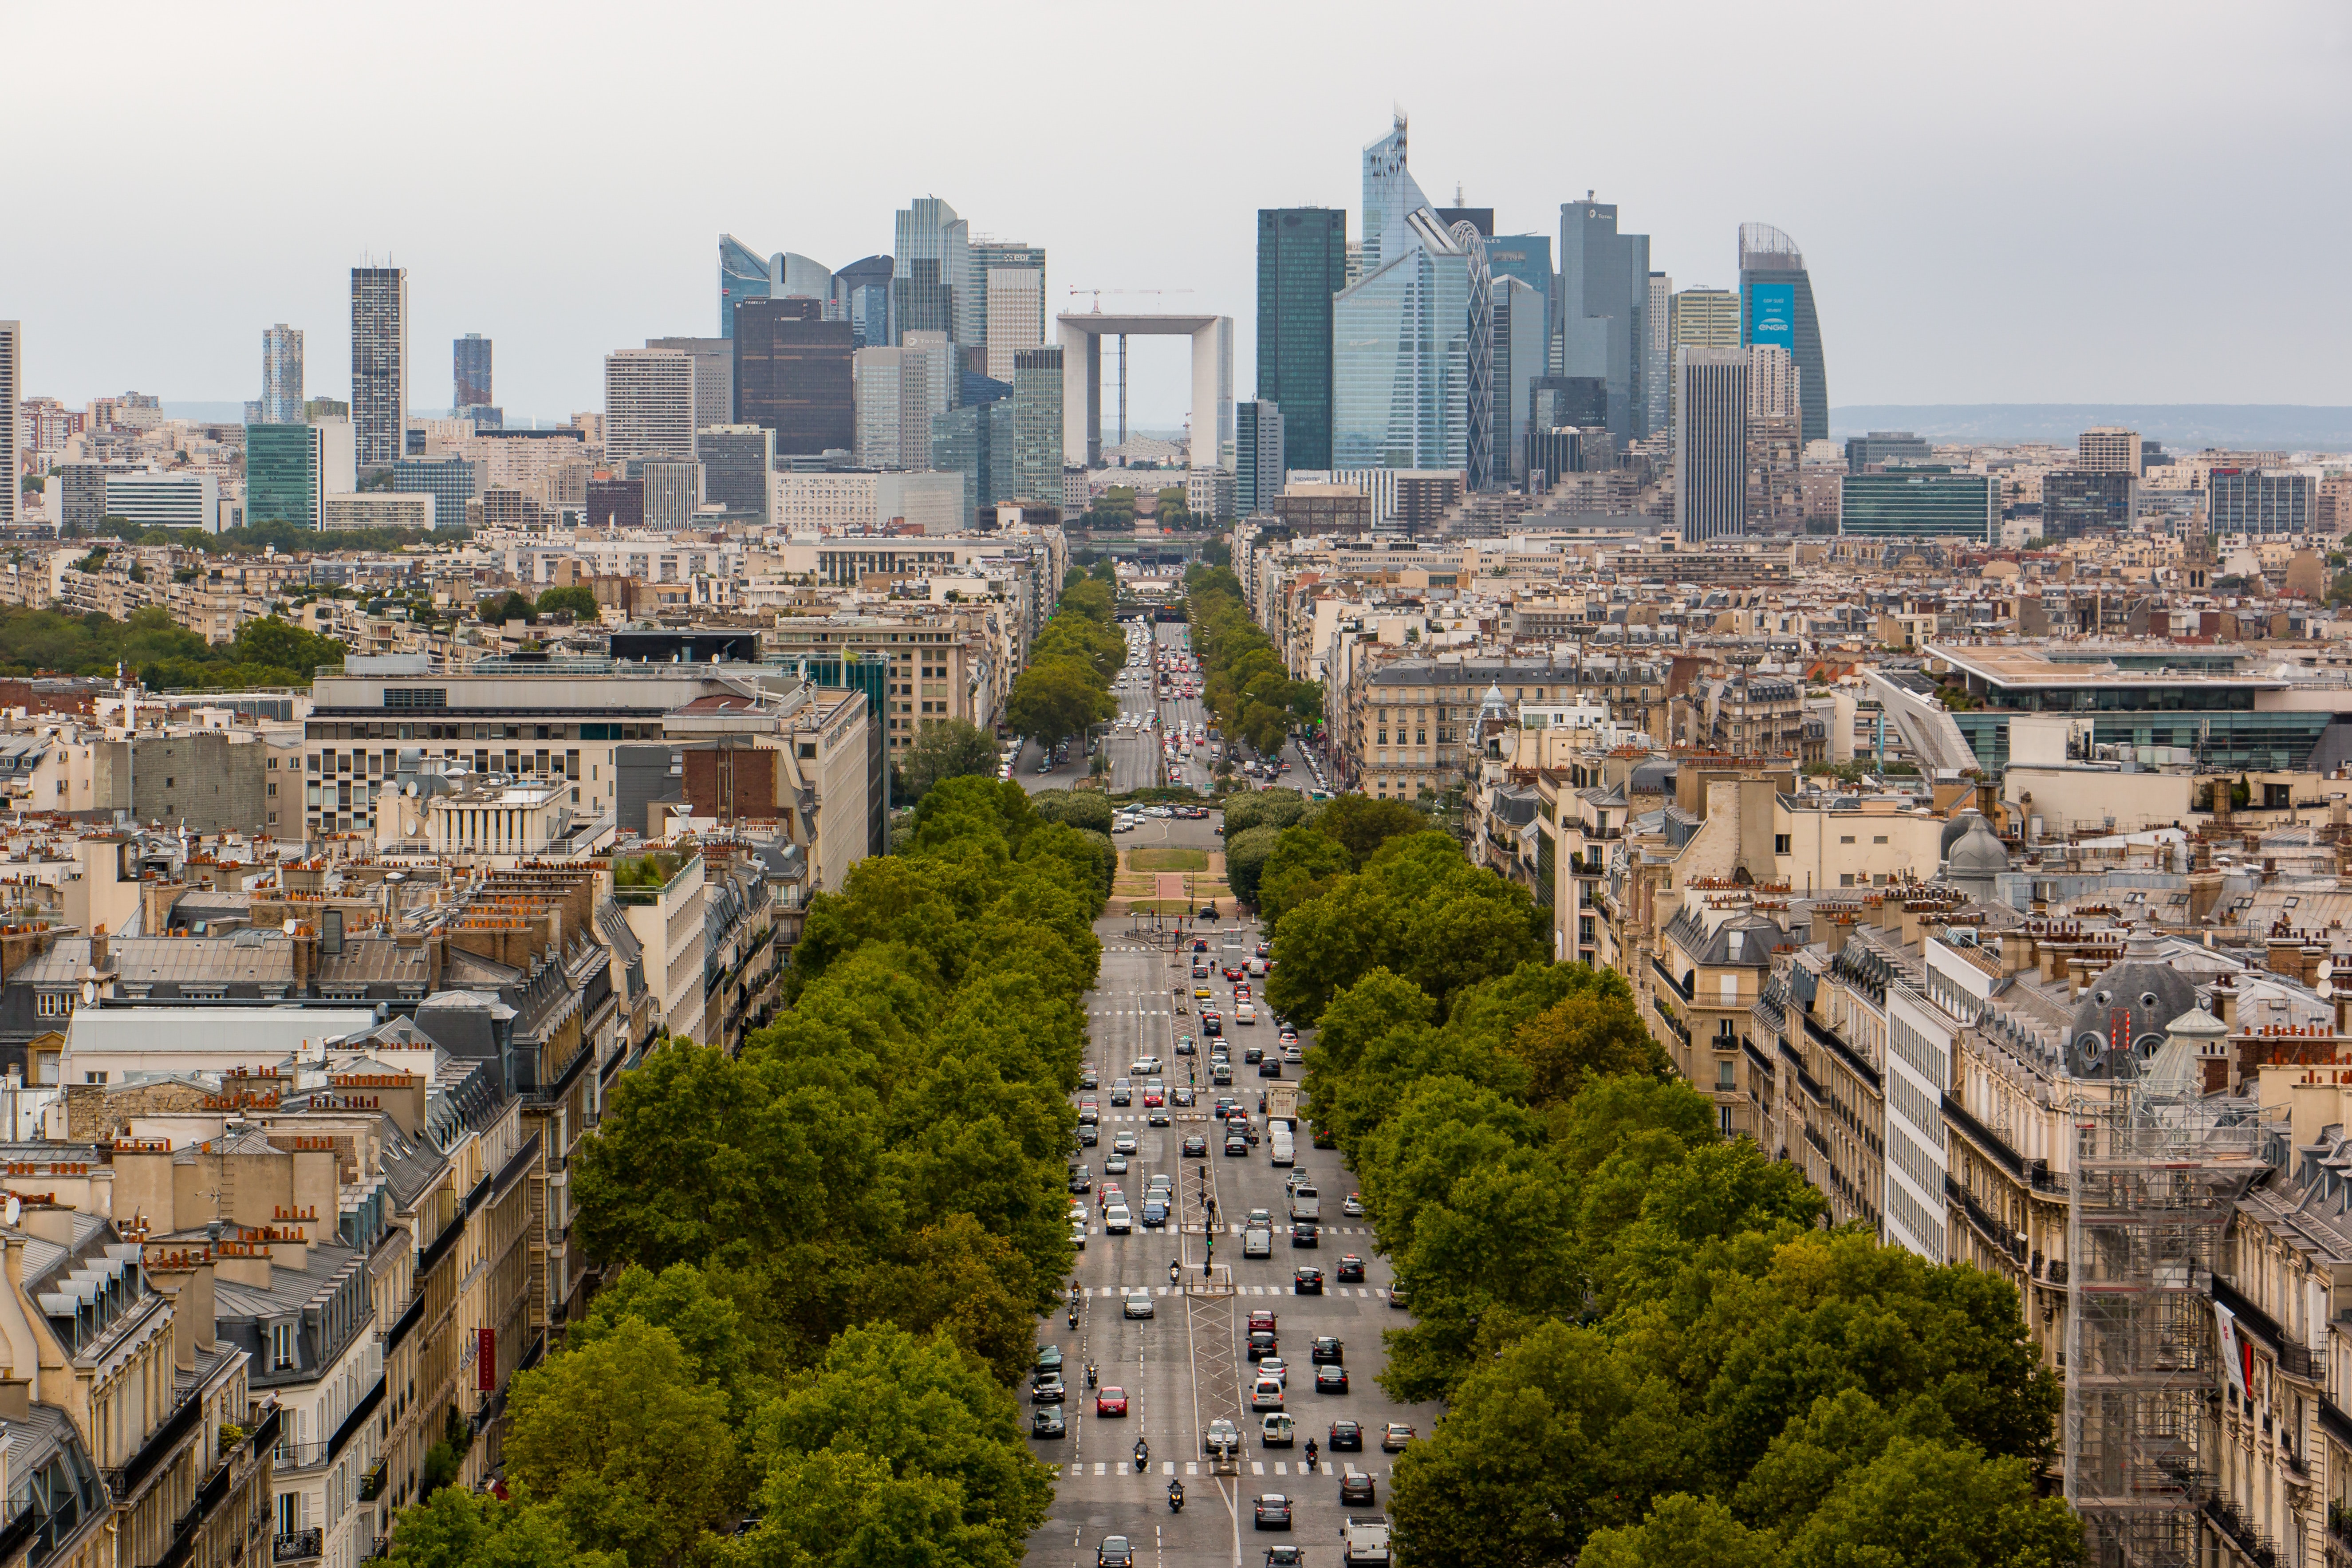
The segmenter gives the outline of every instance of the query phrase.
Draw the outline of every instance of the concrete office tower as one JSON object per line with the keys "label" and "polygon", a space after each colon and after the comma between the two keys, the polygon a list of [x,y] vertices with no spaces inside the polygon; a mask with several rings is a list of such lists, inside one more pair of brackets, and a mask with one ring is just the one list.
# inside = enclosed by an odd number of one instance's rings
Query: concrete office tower
{"label": "concrete office tower", "polygon": [[1801,418],[1801,375],[1785,347],[1759,344],[1749,347],[1750,383],[1749,413],[1752,419]]}
{"label": "concrete office tower", "polygon": [[2143,471],[2141,436],[2137,432],[2116,426],[2102,426],[2082,432],[2078,437],[2078,468],[2096,472],[2118,472],[2138,475]]}
{"label": "concrete office tower", "polygon": [[1064,351],[1059,345],[1017,351],[1014,360],[1011,404],[1013,423],[1012,495],[1010,499],[1060,507],[1064,447]]}
{"label": "concrete office tower", "polygon": [[648,458],[632,465],[632,477],[642,481],[642,516],[646,528],[670,531],[691,527],[704,500],[701,466],[698,461]]}
{"label": "concrete office tower", "polygon": [[703,504],[719,503],[726,507],[728,521],[763,524],[770,520],[774,461],[774,433],[760,426],[725,425],[699,429],[696,436],[696,451],[703,471]]}
{"label": "concrete office tower", "polygon": [[693,356],[677,350],[640,349],[617,351],[606,355],[604,387],[604,457],[608,463],[621,464],[634,458],[658,457],[683,458],[695,456],[696,405]]}
{"label": "concrete office tower", "polygon": [[453,341],[453,409],[461,413],[468,408],[491,406],[497,402],[493,393],[493,341],[471,331]]}
{"label": "concrete office tower", "polygon": [[1022,350],[1044,346],[1045,313],[1045,273],[1040,269],[999,266],[987,270],[985,290],[986,310],[987,374],[994,380],[1010,382],[1015,354]]}
{"label": "concrete office tower", "polygon": [[1749,358],[1743,348],[1685,347],[1677,350],[1677,418],[1675,438],[1675,512],[1680,536],[1687,543],[1735,537],[1745,532]]}
{"label": "concrete office tower", "polygon": [[920,348],[878,347],[855,350],[853,357],[853,382],[856,407],[855,462],[861,468],[889,469],[919,468],[928,465],[932,416],[929,394],[929,352]]}
{"label": "concrete office tower", "polygon": [[775,432],[779,457],[818,456],[829,450],[851,450],[856,440],[851,322],[824,320],[822,302],[802,299],[749,301],[737,309],[734,343],[735,424],[758,424]]}
{"label": "concrete office tower", "polygon": [[1696,287],[1670,295],[1668,333],[1669,347],[1738,347],[1742,342],[1739,296],[1727,289]]}
{"label": "concrete office tower", "polygon": [[959,287],[968,288],[968,221],[960,218],[949,203],[935,197],[921,197],[896,215],[891,305],[893,342],[899,342],[908,330],[948,331],[961,346],[969,346],[958,333],[961,324],[956,302]]}
{"label": "concrete office tower", "polygon": [[1607,430],[1620,450],[1630,441],[1656,433],[1650,425],[1652,401],[1644,379],[1650,355],[1650,292],[1649,237],[1618,232],[1618,208],[1589,198],[1563,205],[1561,211],[1560,283],[1555,306],[1560,342],[1560,374],[1572,378],[1598,378],[1605,383],[1608,401]]}
{"label": "concrete office tower", "polygon": [[1362,149],[1361,276],[1367,279],[1412,244],[1407,226],[1411,215],[1432,206],[1408,170],[1407,120],[1401,114],[1393,117],[1391,132]]}
{"label": "concrete office tower", "polygon": [[1768,224],[1741,224],[1738,235],[1743,343],[1776,344],[1788,349],[1800,373],[1802,402],[1802,439],[1807,442],[1829,438],[1828,406],[1822,342],[1812,292],[1801,252],[1789,236]]}
{"label": "concrete office tower", "polygon": [[1517,275],[1496,275],[1491,281],[1495,458],[1497,477],[1524,481],[1527,472],[1527,436],[1531,426],[1533,385],[1543,374],[1548,358],[1549,318],[1543,297]]}
{"label": "concrete office tower", "polygon": [[1653,433],[1670,428],[1671,417],[1673,345],[1670,330],[1671,303],[1674,291],[1672,279],[1663,272],[1653,271],[1649,277],[1646,353],[1644,360],[1645,419]]}
{"label": "concrete office tower", "polygon": [[[1001,268],[1036,274],[1035,289],[1039,301],[1037,335],[1032,340],[1013,342],[1014,349],[1044,345],[1044,300],[1045,296],[1045,249],[1018,241],[976,238],[967,243],[966,275],[958,296],[959,316],[968,318],[959,331],[959,342],[991,352],[998,339],[992,326],[994,317],[989,295],[991,272]],[[1010,379],[1009,357],[1001,376],[994,368],[987,373],[997,379]]]}
{"label": "concrete office tower", "polygon": [[733,423],[733,348],[730,341],[723,338],[664,337],[646,340],[645,348],[685,352],[694,360],[696,429]]}
{"label": "concrete office tower", "polygon": [[[917,331],[901,334],[901,346],[923,354],[929,416],[934,417],[948,411],[960,398],[961,374],[958,367],[963,359],[944,331]],[[909,467],[921,467],[919,458],[910,459]],[[920,451],[919,445],[908,450]]]}
{"label": "concrete office tower", "polygon": [[1256,392],[1257,399],[1281,407],[1286,460],[1302,468],[1327,469],[1331,466],[1332,317],[1333,299],[1349,285],[1345,214],[1341,209],[1308,208],[1260,209],[1257,216]]}
{"label": "concrete office tower", "polygon": [[1438,226],[1433,213],[1424,205],[1406,219],[1403,242],[1391,240],[1384,262],[1333,300],[1333,468],[1468,471],[1471,447],[1470,367],[1471,259],[1456,238]]}
{"label": "concrete office tower", "polygon": [[352,412],[358,464],[362,470],[388,466],[404,455],[404,431],[408,406],[407,287],[405,268],[358,267],[351,272],[352,340]]}
{"label": "concrete office tower", "polygon": [[0,527],[14,526],[21,518],[20,468],[20,420],[17,414],[23,401],[22,378],[23,330],[21,321],[0,321]]}
{"label": "concrete office tower", "polygon": [[837,269],[833,276],[833,307],[827,318],[850,321],[855,347],[886,346],[892,342],[889,322],[889,299],[894,263],[889,256],[870,256]]}
{"label": "concrete office tower", "polygon": [[1276,404],[1258,399],[1236,404],[1236,455],[1234,506],[1242,517],[1272,513],[1276,498],[1283,491],[1286,470],[1286,418]]}
{"label": "concrete office tower", "polygon": [[301,423],[304,416],[304,333],[281,322],[265,331],[262,396],[257,409],[257,423],[281,424]]}

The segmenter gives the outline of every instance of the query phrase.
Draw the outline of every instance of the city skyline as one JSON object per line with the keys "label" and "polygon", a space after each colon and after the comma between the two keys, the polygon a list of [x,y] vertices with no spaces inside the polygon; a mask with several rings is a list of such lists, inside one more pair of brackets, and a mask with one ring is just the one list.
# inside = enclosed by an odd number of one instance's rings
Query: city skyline
{"label": "city skyline", "polygon": [[[1209,6],[1209,26],[1175,31],[1113,16],[1090,26],[1089,50],[1147,44],[1171,71],[1200,68],[1264,110],[1232,124],[1121,120],[1096,136],[1040,141],[1018,115],[868,138],[856,159],[797,162],[790,153],[855,102],[846,82],[816,81],[755,139],[745,110],[704,101],[663,65],[688,45],[625,20],[557,37],[538,16],[446,12],[483,47],[413,69],[400,47],[352,68],[418,110],[478,89],[496,60],[528,49],[551,68],[502,89],[486,136],[553,146],[573,138],[594,154],[523,187],[457,181],[427,159],[353,180],[321,146],[292,155],[320,195],[263,256],[237,207],[125,203],[72,225],[19,225],[0,241],[0,308],[26,321],[25,390],[78,401],[137,386],[178,402],[255,398],[252,341],[275,321],[306,331],[309,387],[332,395],[349,385],[347,274],[368,253],[409,269],[415,346],[479,331],[500,342],[499,400],[524,419],[594,407],[604,354],[656,336],[710,335],[710,255],[719,232],[837,263],[888,250],[908,193],[936,194],[980,235],[1020,235],[1054,254],[1046,311],[1084,309],[1098,287],[1108,309],[1150,306],[1117,290],[1188,289],[1180,305],[1235,317],[1241,363],[1255,365],[1255,227],[1259,208],[1318,205],[1359,216],[1359,152],[1401,104],[1413,123],[1414,174],[1433,197],[1493,207],[1498,236],[1558,234],[1559,205],[1594,190],[1679,287],[1738,288],[1738,225],[1771,224],[1803,247],[1839,403],[2340,403],[2352,327],[2324,312],[2294,337],[2153,330],[2243,268],[2219,226],[2181,232],[2179,204],[2208,188],[2265,209],[2263,269],[2321,277],[2349,238],[2340,176],[2296,150],[2340,144],[2352,111],[2317,86],[2344,48],[2345,23],[2323,6],[2285,5],[2240,26],[2236,49],[2210,56],[2179,47],[2192,12],[2159,5],[2128,36],[2019,6],[1971,13],[1969,26],[1872,13],[1867,44],[1843,46],[1727,8],[1709,8],[1676,67],[1689,100],[1769,77],[1774,136],[1738,137],[1736,123],[1768,110],[1745,90],[1704,113],[1665,115],[1637,71],[1593,86],[1599,98],[1569,138],[1544,133],[1542,47],[1490,52],[1496,28],[1538,45],[1558,19],[1533,6],[1502,6],[1491,25],[1417,51],[1402,71],[1377,25],[1319,33],[1310,17],[1263,18],[1248,52],[1230,48],[1242,11]],[[277,74],[304,49],[351,56],[342,22],[310,16],[268,36],[161,21],[123,42],[129,69],[159,75],[155,92],[127,114],[85,101],[56,73],[28,76],[19,100],[27,120],[94,157],[130,155],[180,121],[235,133],[238,83]],[[904,71],[934,87],[1076,48],[1057,34],[1021,56],[950,12],[901,6],[938,25],[910,31]],[[119,299],[158,258],[205,306],[160,332],[120,319]],[[1138,353],[1132,423],[1172,425],[1188,403],[1179,348]],[[713,153],[676,161],[677,139],[593,123],[582,83],[628,81],[635,121],[702,127]],[[603,223],[612,189],[660,169],[659,222]],[[71,159],[27,171],[28,205],[71,205]],[[1580,19],[1580,37],[1602,54],[1643,47],[1633,18]],[[68,40],[63,15],[25,19],[27,54]],[[332,120],[349,93],[320,82],[289,108]],[[550,275],[545,247],[566,229],[600,236]],[[1214,176],[1170,186],[1135,172],[1173,162]],[[2113,68],[2085,88],[2066,61],[2093,47]],[[748,47],[779,22],[746,10],[730,34]],[[1943,63],[1934,71],[1869,69],[1926,50]],[[2171,110],[2186,94],[2210,110],[2186,121]],[[1319,69],[1302,80],[1283,63],[1309,57]]]}

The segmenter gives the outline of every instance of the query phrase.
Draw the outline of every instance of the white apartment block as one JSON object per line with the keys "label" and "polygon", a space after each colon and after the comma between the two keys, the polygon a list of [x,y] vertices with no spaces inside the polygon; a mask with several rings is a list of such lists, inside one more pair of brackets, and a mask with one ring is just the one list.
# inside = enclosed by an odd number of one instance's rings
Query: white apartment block
{"label": "white apartment block", "polygon": [[436,527],[436,497],[427,493],[372,491],[324,497],[322,531],[384,528],[430,531]]}
{"label": "white apartment block", "polygon": [[210,531],[217,521],[219,491],[215,477],[211,472],[137,472],[106,477],[106,512],[142,528],[164,528]]}
{"label": "white apartment block", "polygon": [[607,461],[617,466],[635,458],[691,458],[695,449],[695,379],[693,356],[677,349],[619,350],[605,356],[604,451]]}

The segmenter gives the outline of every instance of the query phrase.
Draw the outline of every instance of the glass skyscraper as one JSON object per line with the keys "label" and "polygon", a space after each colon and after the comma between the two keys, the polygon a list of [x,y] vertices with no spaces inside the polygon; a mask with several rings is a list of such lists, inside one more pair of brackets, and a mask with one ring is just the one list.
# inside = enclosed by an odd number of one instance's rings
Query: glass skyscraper
{"label": "glass skyscraper", "polygon": [[824,320],[824,301],[814,300],[751,300],[738,310],[734,368],[735,424],[757,424],[775,432],[778,456],[811,456],[854,447],[856,432],[850,322]]}
{"label": "glass skyscraper", "polygon": [[[301,529],[317,530],[322,521],[323,468],[324,458],[320,428],[308,423],[269,423],[247,426],[245,521],[248,527],[266,522],[286,522]],[[457,514],[460,524],[465,517],[461,501]],[[436,526],[442,526],[436,504]]]}
{"label": "glass skyscraper", "polygon": [[265,331],[264,389],[257,410],[259,423],[277,424],[302,423],[304,416],[304,333],[281,322]]}
{"label": "glass skyscraper", "polygon": [[453,409],[462,411],[472,407],[494,405],[493,385],[493,342],[478,333],[469,333],[453,341]]}
{"label": "glass skyscraper", "polygon": [[1366,278],[1412,245],[1407,223],[1412,215],[1432,205],[1408,171],[1406,120],[1398,114],[1388,135],[1365,147],[1362,155],[1362,217],[1360,276]]}
{"label": "glass skyscraper", "polygon": [[1788,350],[1798,369],[1802,441],[1828,439],[1827,397],[1823,353],[1818,318],[1801,253],[1789,235],[1768,224],[1741,224],[1738,233],[1742,344],[1776,344]]}
{"label": "glass skyscraper", "polygon": [[1059,345],[1018,351],[1014,357],[1012,399],[1013,430],[1012,499],[1058,506],[1062,505],[1064,354]]}
{"label": "glass skyscraper", "polygon": [[1011,471],[1014,441],[1014,408],[1010,397],[959,406],[933,419],[930,466],[936,471],[961,473],[963,477],[966,519],[1012,495],[1014,488]]}
{"label": "glass skyscraper", "polygon": [[1286,421],[1282,411],[1274,402],[1260,400],[1236,404],[1236,458],[1234,497],[1235,510],[1242,516],[1270,514],[1284,486],[1286,468]]}
{"label": "glass skyscraper", "polygon": [[719,236],[719,337],[732,338],[734,331],[735,308],[745,300],[768,299],[772,294],[772,269],[769,260],[730,234]]}
{"label": "glass skyscraper", "polygon": [[1256,396],[1281,407],[1287,461],[1303,469],[1332,467],[1333,300],[1347,285],[1346,214],[1341,209],[1283,208],[1258,211],[1257,264]]}
{"label": "glass skyscraper", "polygon": [[893,344],[901,342],[906,331],[919,330],[946,331],[961,346],[969,346],[959,334],[958,289],[966,285],[969,270],[969,226],[947,202],[935,197],[920,197],[896,215],[891,305]]}
{"label": "glass skyscraper", "polygon": [[1333,306],[1333,429],[1332,468],[1467,469],[1470,461],[1471,258],[1425,206],[1408,218],[1403,228],[1412,244],[1389,246],[1390,258],[1339,296]]}
{"label": "glass skyscraper", "polygon": [[1608,391],[1608,429],[1618,446],[1654,433],[1650,422],[1652,404],[1646,383],[1651,365],[1649,237],[1619,233],[1617,206],[1589,200],[1564,204],[1561,210],[1560,280],[1556,310],[1561,336],[1561,374],[1603,380]]}

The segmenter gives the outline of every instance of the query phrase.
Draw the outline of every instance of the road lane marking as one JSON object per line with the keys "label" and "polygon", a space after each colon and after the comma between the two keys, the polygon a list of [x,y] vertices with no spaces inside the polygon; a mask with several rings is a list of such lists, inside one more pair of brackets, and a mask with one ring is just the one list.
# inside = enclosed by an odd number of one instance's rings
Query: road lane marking
{"label": "road lane marking", "polygon": [[1265,1462],[1252,1461],[1252,1473],[1255,1476],[1264,1476],[1266,1472]]}

